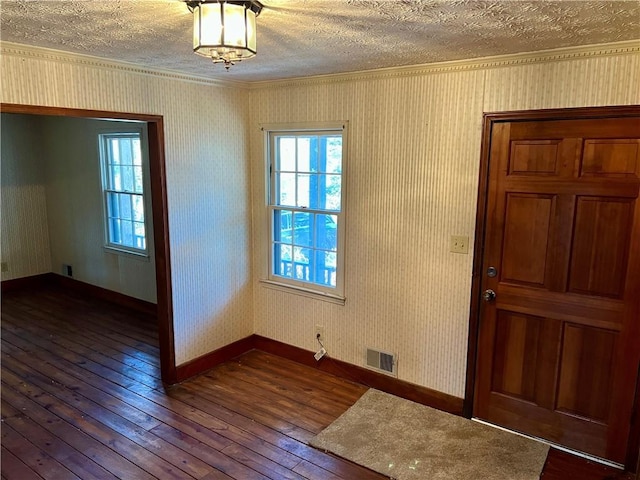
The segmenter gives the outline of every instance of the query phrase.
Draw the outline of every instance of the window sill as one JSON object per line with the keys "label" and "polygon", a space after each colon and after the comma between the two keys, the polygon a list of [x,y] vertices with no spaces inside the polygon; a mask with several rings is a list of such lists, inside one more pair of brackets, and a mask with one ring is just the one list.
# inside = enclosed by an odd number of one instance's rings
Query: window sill
{"label": "window sill", "polygon": [[329,294],[291,285],[285,284],[270,280],[263,279],[259,281],[264,287],[275,290],[282,291],[288,293],[331,303],[344,306],[347,298],[336,295]]}
{"label": "window sill", "polygon": [[107,253],[119,255],[125,257],[131,258],[136,260],[148,262],[150,261],[150,256],[148,253],[140,252],[133,251],[125,249],[121,249],[109,246],[103,246],[103,250]]}

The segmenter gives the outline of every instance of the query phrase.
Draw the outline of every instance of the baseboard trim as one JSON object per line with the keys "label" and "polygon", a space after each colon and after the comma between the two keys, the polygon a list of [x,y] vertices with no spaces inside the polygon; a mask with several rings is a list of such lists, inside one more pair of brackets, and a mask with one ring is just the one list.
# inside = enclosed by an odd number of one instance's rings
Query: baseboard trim
{"label": "baseboard trim", "polygon": [[206,371],[220,364],[237,357],[249,351],[254,349],[254,339],[255,335],[251,335],[227,345],[176,367],[177,383],[182,382]]}
{"label": "baseboard trim", "polygon": [[86,283],[70,277],[63,276],[52,272],[51,277],[51,283],[66,289],[70,289],[82,294],[120,305],[137,311],[143,313],[153,315],[157,315],[157,305],[153,303],[133,297],[117,292],[105,289],[101,287]]}
{"label": "baseboard trim", "polygon": [[53,285],[76,292],[80,294],[107,301],[132,309],[145,314],[156,315],[158,305],[117,292],[83,282],[76,279],[49,272],[37,275],[7,280],[1,282],[1,292],[4,293],[12,291],[38,288],[48,285]]}
{"label": "baseboard trim", "polygon": [[255,349],[283,357],[301,364],[312,367],[345,379],[352,381],[428,406],[457,415],[462,415],[464,399],[381,374],[374,371],[338,360],[326,357],[317,363],[313,357],[313,352],[254,334],[253,343]]}
{"label": "baseboard trim", "polygon": [[41,286],[49,284],[52,280],[52,273],[45,273],[26,277],[4,280],[0,283],[0,290],[2,293],[19,290],[23,290],[41,287]]}

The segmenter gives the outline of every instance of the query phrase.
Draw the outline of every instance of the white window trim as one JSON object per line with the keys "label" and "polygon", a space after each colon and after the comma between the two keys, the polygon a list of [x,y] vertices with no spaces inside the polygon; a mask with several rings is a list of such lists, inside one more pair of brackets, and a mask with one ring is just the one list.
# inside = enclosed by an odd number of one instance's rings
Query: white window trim
{"label": "white window trim", "polygon": [[[263,277],[260,281],[264,287],[342,305],[346,303],[345,286],[345,238],[346,230],[345,226],[346,196],[346,177],[348,150],[348,121],[337,121],[333,122],[316,122],[269,124],[259,125],[264,134],[265,194],[265,220],[268,244],[267,255]],[[329,131],[340,131],[342,136],[341,205],[341,210],[337,214],[339,219],[338,224],[336,271],[336,288],[325,287],[313,283],[284,278],[273,274],[273,210],[270,199],[275,177],[271,175],[271,133],[307,133],[316,132],[324,135]]]}
{"label": "white window trim", "polygon": [[[150,184],[148,176],[148,139],[146,133],[146,129],[137,127],[123,126],[125,128],[101,129],[98,133],[98,144],[100,167],[100,187],[102,208],[103,232],[103,249],[106,253],[110,253],[144,261],[150,261],[151,255],[149,237],[150,233],[149,228],[150,227],[149,216],[152,214],[149,203],[149,193]],[[145,249],[139,249],[110,243],[109,238],[108,213],[106,196],[107,192],[106,185],[108,172],[106,170],[107,165],[105,161],[106,155],[103,139],[104,136],[130,135],[131,134],[138,134],[140,138],[141,150],[141,157],[143,177],[143,189],[142,196],[145,218],[144,222],[145,226]]]}

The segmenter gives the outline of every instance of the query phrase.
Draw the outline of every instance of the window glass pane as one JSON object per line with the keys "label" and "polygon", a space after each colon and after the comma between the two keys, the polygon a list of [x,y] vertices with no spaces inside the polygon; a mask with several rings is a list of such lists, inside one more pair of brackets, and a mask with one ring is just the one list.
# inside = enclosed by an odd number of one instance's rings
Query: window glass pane
{"label": "window glass pane", "polygon": [[121,233],[120,220],[116,218],[110,218],[109,221],[110,228],[109,229],[109,242],[118,244],[121,243]]}
{"label": "window glass pane", "polygon": [[315,282],[328,286],[335,287],[336,285],[336,252],[328,252],[319,250],[315,252],[316,256],[316,271]]}
{"label": "window glass pane", "polygon": [[133,161],[134,165],[141,166],[142,164],[141,145],[139,137],[138,138],[132,139],[133,155]]}
{"label": "window glass pane", "polygon": [[134,191],[137,193],[143,193],[143,178],[142,167],[138,166],[134,166]]}
{"label": "window glass pane", "polygon": [[341,173],[342,159],[342,138],[338,136],[339,137],[326,137],[326,168],[322,170],[329,173]]}
{"label": "window glass pane", "polygon": [[121,191],[122,189],[122,180],[121,171],[119,166],[109,166],[109,189]]}
{"label": "window glass pane", "polygon": [[131,143],[131,139],[127,138],[119,138],[120,150],[120,156],[121,154],[120,163],[123,165],[132,165],[133,163],[132,147]]}
{"label": "window glass pane", "polygon": [[120,216],[121,219],[130,220],[132,219],[131,196],[127,194],[119,194],[119,198]]}
{"label": "window glass pane", "polygon": [[131,221],[121,220],[121,227],[122,239],[121,243],[126,246],[134,246],[133,237],[133,224]]}
{"label": "window glass pane", "polygon": [[296,163],[295,159],[296,153],[296,139],[293,137],[278,137],[278,156],[276,164],[276,169],[280,171],[285,171],[294,172],[296,168]]}
{"label": "window glass pane", "polygon": [[293,173],[283,173],[278,175],[278,192],[279,192],[277,204],[282,205],[295,206],[296,194],[296,175]]}
{"label": "window glass pane", "polygon": [[316,217],[316,232],[315,244],[316,248],[320,248],[326,250],[337,251],[337,215],[330,215],[318,214]]}
{"label": "window glass pane", "polygon": [[109,162],[115,165],[120,165],[120,154],[118,140],[119,139],[113,138],[108,142],[109,147],[108,148],[108,152]]}
{"label": "window glass pane", "polygon": [[146,249],[145,231],[145,227],[144,223],[134,222],[134,243],[133,247],[141,249]]}
{"label": "window glass pane", "polygon": [[120,213],[119,205],[118,200],[117,194],[109,192],[107,194],[107,215],[110,217],[119,217]]}
{"label": "window glass pane", "polygon": [[134,176],[133,167],[129,166],[122,166],[121,170],[123,182],[123,186],[122,190],[129,192],[134,192]]}
{"label": "window glass pane", "polygon": [[314,209],[318,208],[318,196],[317,189],[318,175],[300,174],[297,177],[297,206],[303,208],[309,208]]}
{"label": "window glass pane", "polygon": [[291,243],[293,238],[292,216],[292,212],[288,210],[274,210],[274,240],[285,243]]}
{"label": "window glass pane", "polygon": [[320,179],[321,188],[319,188],[320,196],[320,208],[330,210],[341,211],[341,175],[322,175]]}
{"label": "window glass pane", "polygon": [[294,212],[294,227],[293,244],[300,246],[312,246],[313,216],[313,214],[302,212]]}
{"label": "window glass pane", "polygon": [[288,245],[274,244],[274,274],[286,277],[292,277],[293,270],[292,253],[292,247]]}
{"label": "window glass pane", "polygon": [[299,280],[310,281],[310,261],[312,250],[306,248],[294,247],[293,278]]}
{"label": "window glass pane", "polygon": [[144,208],[143,197],[140,195],[134,195],[132,197],[133,219],[140,222],[144,222]]}
{"label": "window glass pane", "polygon": [[299,172],[316,172],[318,168],[317,161],[318,152],[317,151],[318,141],[317,137],[302,137],[298,139],[298,164],[297,168]]}

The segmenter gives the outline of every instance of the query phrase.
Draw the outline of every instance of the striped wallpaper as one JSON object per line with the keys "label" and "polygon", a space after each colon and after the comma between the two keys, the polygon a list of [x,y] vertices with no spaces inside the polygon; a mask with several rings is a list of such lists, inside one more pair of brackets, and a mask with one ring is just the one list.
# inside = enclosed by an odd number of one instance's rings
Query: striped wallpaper
{"label": "striped wallpaper", "polygon": [[[483,112],[513,110],[640,103],[640,56],[636,45],[634,52],[545,55],[525,61],[497,61],[459,66],[373,72],[365,74],[284,81],[259,86],[252,90],[251,160],[253,177],[255,289],[254,301],[255,329],[258,334],[306,349],[315,350],[314,327],[318,324],[325,326],[326,348],[332,357],[363,366],[367,346],[397,354],[398,378],[460,397],[464,396],[472,265],[472,255],[449,253],[450,235],[468,235],[473,245]],[[262,123],[326,121],[349,121],[349,147],[346,161],[346,304],[341,306],[271,289],[258,281],[266,275],[266,227],[264,199]]]}
{"label": "striped wallpaper", "polygon": [[250,220],[247,124],[248,104],[244,91],[236,87],[164,73],[156,73],[91,58],[12,44],[2,44],[0,63],[0,102],[156,114],[164,116],[164,124],[172,277],[176,362],[180,364],[253,333],[252,293],[250,261],[246,254],[250,244]]}
{"label": "striped wallpaper", "polygon": [[[332,357],[362,366],[366,346],[398,354],[398,378],[457,396],[464,394],[472,256],[449,253],[449,235],[467,235],[473,241],[483,111],[640,103],[640,47],[597,47],[595,49],[494,59],[258,84],[230,86],[108,64],[29,48],[3,48],[1,101],[8,102],[159,114],[164,115],[177,361],[178,365],[254,332],[307,350],[315,350],[314,329],[316,323],[325,326],[327,350]],[[268,288],[259,281],[266,276],[267,242],[262,124],[324,121],[349,120],[349,145],[346,160],[346,304],[342,306]]]}

